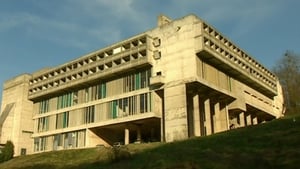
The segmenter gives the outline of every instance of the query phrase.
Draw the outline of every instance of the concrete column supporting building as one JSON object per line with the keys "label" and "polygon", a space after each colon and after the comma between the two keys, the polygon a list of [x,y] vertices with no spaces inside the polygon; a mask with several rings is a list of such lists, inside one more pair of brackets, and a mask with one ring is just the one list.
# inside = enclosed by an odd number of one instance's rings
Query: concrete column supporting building
{"label": "concrete column supporting building", "polygon": [[252,122],[254,126],[255,125],[258,124],[258,120],[256,116],[252,118]]}
{"label": "concrete column supporting building", "polygon": [[164,101],[165,117],[164,115],[165,121],[165,142],[169,142],[177,140],[182,140],[188,138],[188,124],[187,115],[186,88],[185,84],[179,84],[179,85],[167,87],[164,91]]}
{"label": "concrete column supporting building", "polygon": [[210,104],[210,100],[208,97],[205,101],[204,99],[204,107],[205,117],[205,121],[206,135],[211,135],[212,133],[212,128],[211,115]]}
{"label": "concrete column supporting building", "polygon": [[229,129],[233,129],[239,126],[238,123],[238,117],[236,116],[232,117],[231,116],[229,127]]}
{"label": "concrete column supporting building", "polygon": [[218,102],[214,103],[214,111],[215,115],[214,122],[214,132],[220,132],[221,130],[221,115],[220,108],[220,104],[221,103]]}
{"label": "concrete column supporting building", "polygon": [[220,102],[216,102],[218,103],[215,103],[214,107],[215,117],[216,122],[214,123],[216,124],[215,129],[216,134],[217,132],[221,132],[227,130],[228,130],[229,123],[228,118],[228,113],[226,105],[219,106],[221,105]]}
{"label": "concrete column supporting building", "polygon": [[137,143],[141,143],[141,129],[139,125],[137,128],[137,137],[136,141]]}
{"label": "concrete column supporting building", "polygon": [[130,136],[129,137],[130,132],[129,134],[129,129],[126,128],[124,132],[125,132],[124,135],[124,144],[127,145],[129,144],[129,140]]}
{"label": "concrete column supporting building", "polygon": [[246,117],[246,124],[247,126],[252,125],[252,121],[251,114],[247,114]]}
{"label": "concrete column supporting building", "polygon": [[194,136],[199,136],[201,135],[200,130],[200,116],[199,101],[199,96],[197,93],[194,97],[193,95],[193,115],[194,119],[193,117],[194,122],[193,124],[194,126],[193,125],[194,131]]}
{"label": "concrete column supporting building", "polygon": [[239,125],[240,127],[244,127],[245,125],[245,116],[243,111],[239,113]]}

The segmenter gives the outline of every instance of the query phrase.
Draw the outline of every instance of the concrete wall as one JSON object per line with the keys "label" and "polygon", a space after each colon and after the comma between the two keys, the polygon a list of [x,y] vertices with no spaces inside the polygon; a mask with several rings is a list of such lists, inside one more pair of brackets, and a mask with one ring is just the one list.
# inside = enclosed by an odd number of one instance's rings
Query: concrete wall
{"label": "concrete wall", "polygon": [[5,109],[6,105],[11,103],[15,103],[15,105],[2,125],[1,138],[1,142],[2,144],[9,140],[13,142],[15,146],[15,155],[20,155],[22,147],[28,154],[32,153],[33,148],[33,140],[31,139],[31,135],[33,132],[33,122],[32,118],[33,106],[32,102],[27,99],[28,90],[30,75],[22,75],[6,82],[5,82],[3,91],[2,104],[2,108],[1,113]]}
{"label": "concrete wall", "polygon": [[193,16],[188,16],[183,19],[175,20],[172,22],[161,25],[154,29],[147,32],[151,37],[160,39],[160,45],[156,47],[152,47],[152,51],[157,51],[161,52],[161,57],[158,59],[152,58],[152,75],[156,76],[159,71],[163,77],[164,75],[164,84],[181,82],[188,79],[196,76],[196,67],[194,66],[195,60],[195,53],[194,46],[195,42],[194,38],[196,33],[194,27],[195,27],[194,23],[197,19]]}

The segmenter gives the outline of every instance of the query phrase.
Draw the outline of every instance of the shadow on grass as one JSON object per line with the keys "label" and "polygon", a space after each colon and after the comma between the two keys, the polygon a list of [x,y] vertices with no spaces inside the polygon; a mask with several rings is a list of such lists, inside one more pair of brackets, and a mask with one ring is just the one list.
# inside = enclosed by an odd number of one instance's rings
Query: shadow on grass
{"label": "shadow on grass", "polygon": [[106,165],[100,162],[94,162],[92,163],[84,163],[77,165],[72,165],[58,166],[54,164],[38,164],[22,166],[17,167],[13,167],[13,169],[98,169],[103,167],[100,167]]}
{"label": "shadow on grass", "polygon": [[56,166],[55,165],[47,164],[37,164],[30,166],[31,165],[22,166],[14,167],[14,169],[55,169]]}

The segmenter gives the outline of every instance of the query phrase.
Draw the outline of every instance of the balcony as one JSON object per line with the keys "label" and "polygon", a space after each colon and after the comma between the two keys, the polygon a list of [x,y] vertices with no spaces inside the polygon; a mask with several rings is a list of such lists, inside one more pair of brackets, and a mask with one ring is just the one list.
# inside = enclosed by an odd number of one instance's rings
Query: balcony
{"label": "balcony", "polygon": [[165,77],[161,75],[157,75],[157,76],[150,77],[150,85],[153,86],[159,86],[164,84],[165,82]]}

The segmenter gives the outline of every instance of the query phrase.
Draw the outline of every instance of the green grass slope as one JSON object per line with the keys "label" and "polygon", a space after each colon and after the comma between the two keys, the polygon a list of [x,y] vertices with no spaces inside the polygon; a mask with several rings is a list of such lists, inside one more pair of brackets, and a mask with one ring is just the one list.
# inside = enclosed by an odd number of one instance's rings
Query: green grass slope
{"label": "green grass slope", "polygon": [[217,169],[262,169],[271,168],[277,169],[281,168],[290,169],[296,169],[300,168],[300,116],[288,117],[262,124],[229,131],[205,137],[193,138],[188,140],[170,143],[157,143],[134,145],[127,146],[128,151],[132,154],[129,158],[125,157],[118,160],[111,160],[113,153],[110,148],[97,148],[77,150],[73,150],[50,152],[18,157],[4,163],[0,164],[0,169],[58,169],[62,168],[66,169],[80,169],[78,168],[91,169],[151,169],[208,169],[212,168]]}

